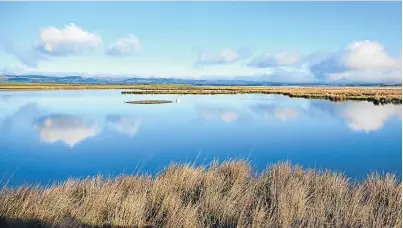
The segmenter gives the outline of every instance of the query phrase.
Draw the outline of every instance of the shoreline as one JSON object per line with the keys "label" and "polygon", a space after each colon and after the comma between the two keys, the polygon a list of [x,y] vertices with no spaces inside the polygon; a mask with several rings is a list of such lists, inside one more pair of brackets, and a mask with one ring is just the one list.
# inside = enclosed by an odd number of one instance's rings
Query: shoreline
{"label": "shoreline", "polygon": [[14,189],[4,188],[0,190],[0,224],[19,225],[34,224],[38,227],[209,227],[287,227],[296,226],[319,227],[327,226],[338,227],[401,227],[402,221],[401,180],[389,173],[382,176],[371,174],[364,180],[357,182],[351,180],[339,173],[312,169],[306,169],[286,163],[278,163],[259,173],[253,173],[250,163],[244,160],[232,160],[221,163],[213,162],[208,166],[195,166],[191,164],[173,164],[154,177],[145,175],[124,175],[112,178],[97,176],[84,179],[71,179],[45,187],[26,185]]}
{"label": "shoreline", "polygon": [[320,99],[329,100],[333,102],[339,102],[351,100],[364,101],[372,102],[376,105],[381,104],[402,104],[402,92],[401,88],[375,87],[377,88],[365,87],[304,87],[270,86],[197,86],[173,84],[132,84],[128,85],[116,84],[63,84],[41,83],[0,83],[0,91],[25,91],[48,90],[98,90],[120,89],[122,94],[166,94],[189,95],[205,95],[236,94],[274,94],[287,96],[293,98]]}

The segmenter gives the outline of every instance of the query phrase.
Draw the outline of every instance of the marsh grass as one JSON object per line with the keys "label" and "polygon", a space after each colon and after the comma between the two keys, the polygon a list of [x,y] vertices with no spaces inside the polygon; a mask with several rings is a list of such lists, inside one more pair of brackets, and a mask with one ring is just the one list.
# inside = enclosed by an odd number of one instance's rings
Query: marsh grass
{"label": "marsh grass", "polygon": [[267,94],[275,94],[298,98],[317,99],[324,99],[336,102],[349,100],[370,101],[377,105],[390,103],[397,104],[402,104],[402,90],[398,89],[389,89],[349,87],[296,87],[298,88],[282,87],[246,86],[186,86],[169,88],[165,87],[151,86],[142,86],[134,90],[122,91],[122,94],[172,94],[195,95],[207,95],[230,94],[250,94],[254,93]]}
{"label": "marsh grass", "polygon": [[172,103],[172,101],[166,100],[138,100],[134,101],[128,101],[124,103],[135,104],[159,104]]}
{"label": "marsh grass", "polygon": [[147,176],[121,176],[114,178],[105,178],[98,176],[81,180],[73,179],[48,187],[30,186],[26,185],[14,189],[3,188],[0,193],[0,214],[3,224],[30,224],[39,227],[402,227],[401,182],[392,175],[379,176],[373,173],[361,182],[352,182],[341,174],[325,171],[305,170],[298,166],[293,166],[288,163],[280,163],[270,167],[260,174],[253,173],[249,163],[240,159],[222,163],[214,162],[207,167],[187,164],[178,165],[172,164],[155,177]]}
{"label": "marsh grass", "polygon": [[318,99],[324,99],[336,102],[350,100],[370,101],[377,105],[390,103],[397,104],[402,104],[402,89],[397,89],[384,87],[380,88],[344,87],[292,87],[270,86],[196,86],[180,84],[68,84],[46,83],[24,83],[0,82],[0,90],[74,90],[99,89],[118,89],[127,90],[120,93],[125,94],[168,94],[199,95],[237,94],[247,94],[251,93],[266,94],[276,94],[299,98]]}

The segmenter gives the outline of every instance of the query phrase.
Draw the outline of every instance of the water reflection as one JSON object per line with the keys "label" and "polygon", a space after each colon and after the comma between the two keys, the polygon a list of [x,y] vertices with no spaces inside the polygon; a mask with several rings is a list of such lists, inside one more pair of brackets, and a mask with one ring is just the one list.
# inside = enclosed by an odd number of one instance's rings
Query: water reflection
{"label": "water reflection", "polygon": [[363,131],[367,132],[374,131],[381,129],[386,121],[391,118],[396,117],[402,117],[402,105],[395,105],[391,104],[379,106],[374,106],[373,104],[365,102],[360,102],[358,103],[350,103],[341,113],[342,118],[344,118],[349,128],[356,131]]}
{"label": "water reflection", "polygon": [[[10,133],[9,132],[13,130],[17,130],[18,128],[23,127],[25,127],[20,125],[30,125],[33,119],[34,119],[40,115],[41,111],[36,103],[32,102],[29,103],[25,104],[20,107],[13,113],[8,116],[4,117],[4,120],[2,121],[1,128],[1,132],[5,133],[6,132]],[[0,118],[3,117],[0,112]]]}
{"label": "water reflection", "polygon": [[269,120],[274,118],[282,121],[283,122],[290,120],[297,119],[303,112],[303,108],[305,107],[290,107],[284,106],[283,107],[281,103],[279,104],[265,104],[253,105],[250,109],[256,113],[256,114],[261,115],[266,119],[270,119]]}
{"label": "water reflection", "polygon": [[[219,120],[225,123],[239,122],[241,120],[250,119],[250,113],[255,113],[255,121],[260,121],[256,117],[260,117],[264,119],[276,119],[282,122],[293,121],[303,121],[307,118],[315,119],[316,122],[327,121],[323,118],[339,119],[350,129],[354,131],[373,132],[383,128],[385,124],[389,119],[401,117],[402,113],[402,106],[390,104],[376,106],[368,102],[359,102],[333,103],[327,101],[275,98],[269,99],[264,103],[262,98],[257,97],[255,100],[249,98],[243,100],[235,106],[230,102],[225,102],[223,98],[218,107],[207,102],[200,107],[200,103],[194,106],[200,119],[207,121],[215,120]],[[132,137],[138,134],[139,129],[143,122],[142,119],[146,119],[152,116],[157,117],[158,113],[149,114],[146,107],[143,111],[135,115],[127,114],[106,114],[102,117],[95,118],[90,115],[85,120],[79,115],[62,114],[60,115],[45,115],[47,110],[43,107],[39,107],[37,103],[33,102],[29,102],[22,105],[15,111],[9,115],[0,115],[1,125],[1,132],[5,132],[18,129],[21,125],[25,126],[33,122],[36,130],[39,134],[41,141],[49,143],[60,141],[71,147],[75,146],[79,142],[91,137],[97,136],[103,129],[103,125],[108,127],[121,134]],[[189,106],[183,106],[182,109],[189,109]],[[2,95],[6,97],[11,97],[11,95]],[[88,118],[93,118],[90,122]],[[96,121],[98,125],[94,124]]]}
{"label": "water reflection", "polygon": [[233,122],[238,120],[240,116],[239,115],[236,111],[227,109],[215,108],[204,108],[200,110],[199,109],[199,113],[203,119],[207,120],[211,120],[217,118],[218,118],[223,121],[228,123]]}
{"label": "water reflection", "polygon": [[274,115],[279,119],[283,121],[284,121],[297,118],[299,116],[299,112],[295,109],[289,108],[276,108],[274,111]]}
{"label": "water reflection", "polygon": [[105,118],[110,126],[119,133],[131,137],[135,136],[138,132],[139,128],[141,124],[141,120],[138,118],[134,116],[116,115],[109,115]]}
{"label": "water reflection", "polygon": [[[125,168],[129,169],[135,167],[141,161],[148,160],[143,169],[155,173],[172,162],[199,161],[208,163],[213,159],[248,158],[260,169],[264,169],[269,163],[286,160],[309,167],[327,168],[345,172],[354,177],[363,177],[371,171],[391,171],[401,174],[401,121],[402,105],[376,105],[366,102],[333,103],[323,100],[292,99],[283,96],[263,95],[203,96],[181,96],[181,105],[126,105],[127,96],[122,96],[119,91],[107,91],[62,91],[32,92],[18,93],[18,97],[9,92],[12,101],[2,103],[0,120],[0,176],[8,169],[13,170],[16,166],[21,167],[14,176],[20,183],[30,177],[32,181],[43,180],[48,182],[51,174],[53,178],[81,177],[102,172],[106,174],[119,173]],[[144,95],[141,99],[173,99],[167,95]]]}
{"label": "water reflection", "polygon": [[12,100],[13,96],[11,95],[5,94],[7,95],[1,95],[0,97],[0,101],[3,102],[8,103]]}
{"label": "water reflection", "polygon": [[298,105],[298,101],[292,105],[286,106],[280,102],[278,103],[263,104],[253,105],[250,107],[253,112],[267,119],[276,118],[282,121],[295,120],[301,117],[314,119],[320,121],[326,117],[336,120],[339,119],[345,123],[347,127],[354,131],[362,131],[367,132],[376,131],[382,128],[389,119],[400,117],[402,116],[402,105],[387,104],[385,105],[375,105],[369,102],[357,102],[333,103],[326,101],[310,101],[310,104],[307,109],[306,104],[303,106]]}
{"label": "water reflection", "polygon": [[70,116],[57,115],[51,116],[44,117],[34,122],[35,129],[38,131],[40,138],[42,142],[50,143],[54,143],[60,141],[72,148],[78,143],[90,137],[96,136],[99,132],[98,127],[94,124],[84,120],[82,118],[75,116]]}

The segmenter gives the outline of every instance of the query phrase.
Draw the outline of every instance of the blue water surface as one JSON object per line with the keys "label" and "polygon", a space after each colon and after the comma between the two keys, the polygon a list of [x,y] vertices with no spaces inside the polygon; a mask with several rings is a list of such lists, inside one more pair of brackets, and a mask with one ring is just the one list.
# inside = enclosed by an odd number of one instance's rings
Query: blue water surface
{"label": "blue water surface", "polygon": [[[289,161],[293,164],[299,164],[307,168],[320,168],[343,172],[350,178],[359,179],[365,178],[369,173],[376,171],[380,173],[391,172],[401,176],[402,158],[402,105],[382,105],[376,106],[368,102],[354,102],[334,103],[323,100],[293,99],[285,96],[252,94],[246,95],[191,95],[187,96],[169,95],[122,95],[119,90],[87,90],[85,91],[0,91],[0,175],[2,184],[6,183],[13,186],[25,183],[36,184],[47,184],[73,177],[83,177],[100,174],[111,175],[138,173],[156,174],[171,163],[188,162],[199,164],[208,164],[216,158],[220,161],[236,158],[244,158],[249,159],[257,171],[261,171],[271,164],[281,161]],[[125,104],[125,100],[158,99],[173,100],[171,104],[147,105]]]}

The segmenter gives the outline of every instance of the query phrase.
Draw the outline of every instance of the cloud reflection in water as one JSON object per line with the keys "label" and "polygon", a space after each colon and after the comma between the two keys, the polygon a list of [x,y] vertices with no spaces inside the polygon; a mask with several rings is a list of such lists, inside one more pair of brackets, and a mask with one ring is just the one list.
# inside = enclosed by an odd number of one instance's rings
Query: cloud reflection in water
{"label": "cloud reflection in water", "polygon": [[358,102],[349,104],[341,113],[342,118],[344,118],[349,128],[356,131],[363,131],[367,132],[374,131],[381,129],[386,121],[394,117],[401,117],[402,113],[402,106],[390,104],[386,105],[376,106],[371,103],[367,102]]}
{"label": "cloud reflection in water", "polygon": [[90,137],[96,136],[99,133],[98,128],[95,124],[88,122],[81,118],[76,116],[47,116],[35,121],[34,125],[39,134],[41,141],[48,143],[54,143],[60,141],[72,148],[78,143]]}
{"label": "cloud reflection in water", "polygon": [[204,108],[200,110],[199,113],[203,119],[207,120],[217,118],[217,117],[223,121],[228,123],[236,121],[240,118],[239,114],[232,110],[229,110],[217,108]]}
{"label": "cloud reflection in water", "polygon": [[280,120],[284,122],[285,121],[296,119],[300,116],[302,112],[302,108],[295,107],[291,107],[281,106],[273,103],[271,104],[261,104],[254,106],[250,107],[256,114],[261,115],[265,118],[268,119],[273,118],[273,117]]}
{"label": "cloud reflection in water", "polygon": [[387,120],[397,117],[401,118],[402,112],[402,105],[396,105],[392,104],[380,105],[377,106],[369,102],[357,102],[333,103],[326,101],[310,100],[310,104],[309,108],[303,107],[302,103],[296,102],[291,106],[283,106],[282,103],[259,104],[250,107],[253,112],[265,118],[276,118],[282,121],[287,121],[292,119],[296,119],[300,117],[310,118],[320,122],[322,118],[329,117],[333,119],[341,119],[351,130],[369,132],[381,129]]}
{"label": "cloud reflection in water", "polygon": [[134,116],[113,115],[108,115],[106,118],[108,125],[110,126],[119,133],[132,137],[136,135],[138,132],[139,128],[141,124],[141,120],[138,118]]}

